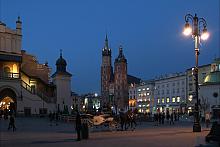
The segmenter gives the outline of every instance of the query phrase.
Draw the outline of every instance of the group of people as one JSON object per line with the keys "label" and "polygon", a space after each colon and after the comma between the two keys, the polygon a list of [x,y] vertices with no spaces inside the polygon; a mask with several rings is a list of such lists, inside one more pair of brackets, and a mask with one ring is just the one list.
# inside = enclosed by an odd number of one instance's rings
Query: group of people
{"label": "group of people", "polygon": [[176,113],[176,111],[171,112],[171,114],[168,110],[165,115],[165,112],[159,112],[154,114],[154,121],[156,126],[158,126],[160,124],[164,124],[166,118],[167,123],[171,124],[169,125],[174,125],[174,121],[179,121],[180,114],[178,113]]}

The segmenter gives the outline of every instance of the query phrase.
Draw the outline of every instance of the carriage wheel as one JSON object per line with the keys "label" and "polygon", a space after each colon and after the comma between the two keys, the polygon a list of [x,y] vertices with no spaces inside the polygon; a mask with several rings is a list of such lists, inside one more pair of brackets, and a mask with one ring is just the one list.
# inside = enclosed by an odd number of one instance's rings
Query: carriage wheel
{"label": "carriage wheel", "polygon": [[109,127],[110,131],[116,131],[118,126],[116,121],[112,121],[110,122],[109,123]]}

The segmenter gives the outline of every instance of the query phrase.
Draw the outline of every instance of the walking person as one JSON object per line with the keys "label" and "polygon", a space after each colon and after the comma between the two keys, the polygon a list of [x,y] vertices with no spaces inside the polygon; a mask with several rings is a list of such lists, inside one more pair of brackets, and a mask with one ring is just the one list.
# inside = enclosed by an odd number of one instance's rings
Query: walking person
{"label": "walking person", "polygon": [[170,125],[173,124],[174,126],[174,115],[175,114],[171,113],[170,118]]}
{"label": "walking person", "polygon": [[125,113],[124,115],[123,109],[120,113],[120,122],[121,126],[121,130],[122,132],[125,124],[125,130],[126,130],[125,117]]}
{"label": "walking person", "polygon": [[9,131],[12,127],[13,131],[13,133],[16,129],[15,124],[15,119],[13,115],[11,115],[9,120],[9,124],[8,129]]}
{"label": "walking person", "polygon": [[163,111],[162,116],[162,124],[164,124],[165,117],[165,113]]}
{"label": "walking person", "polygon": [[79,113],[77,109],[76,114],[77,112],[76,116],[75,127],[77,134],[77,141],[80,141],[81,139],[81,118]]}
{"label": "walking person", "polygon": [[169,125],[170,117],[169,110],[168,112],[167,110],[166,117],[167,122]]}
{"label": "walking person", "polygon": [[206,128],[209,128],[210,120],[210,114],[208,113],[206,113],[205,118]]}

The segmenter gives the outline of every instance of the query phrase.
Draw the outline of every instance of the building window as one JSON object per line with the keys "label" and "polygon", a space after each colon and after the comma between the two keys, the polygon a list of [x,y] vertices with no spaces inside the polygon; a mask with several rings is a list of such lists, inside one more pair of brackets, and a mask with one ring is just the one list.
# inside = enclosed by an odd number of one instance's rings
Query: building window
{"label": "building window", "polygon": [[164,103],[165,102],[163,97],[162,99],[162,103]]}
{"label": "building window", "polygon": [[141,91],[141,89],[138,89],[138,91]]}
{"label": "building window", "polygon": [[182,81],[182,85],[186,84],[184,83],[186,82]]}
{"label": "building window", "polygon": [[189,95],[188,100],[191,101],[192,101],[193,97],[192,95]]}
{"label": "building window", "polygon": [[146,96],[146,93],[144,93],[144,96]]}
{"label": "building window", "polygon": [[149,96],[150,94],[148,91],[147,95]]}
{"label": "building window", "polygon": [[179,87],[177,90],[177,93],[179,93]]}
{"label": "building window", "polygon": [[149,90],[149,87],[146,89]]}
{"label": "building window", "polygon": [[145,91],[145,88],[141,89],[144,91]]}
{"label": "building window", "polygon": [[170,101],[169,96],[167,99],[166,97],[166,102],[169,103]]}
{"label": "building window", "polygon": [[176,100],[175,101],[175,97],[174,98],[173,96],[172,101],[174,104]]}
{"label": "building window", "polygon": [[160,99],[158,97],[157,103],[159,104],[160,103]]}
{"label": "building window", "polygon": [[182,92],[185,92],[184,88],[182,88]]}
{"label": "building window", "polygon": [[167,90],[167,94],[169,94],[169,90]]}
{"label": "building window", "polygon": [[180,97],[178,95],[177,100],[178,104],[180,101]]}
{"label": "building window", "polygon": [[192,81],[192,75],[189,76],[189,81]]}

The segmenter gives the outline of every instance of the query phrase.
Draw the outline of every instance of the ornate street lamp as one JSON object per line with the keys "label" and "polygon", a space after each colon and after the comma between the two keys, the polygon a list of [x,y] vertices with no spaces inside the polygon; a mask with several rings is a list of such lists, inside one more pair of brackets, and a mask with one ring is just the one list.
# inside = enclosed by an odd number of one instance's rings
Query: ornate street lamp
{"label": "ornate street lamp", "polygon": [[[207,40],[209,36],[209,34],[206,27],[208,27],[207,26],[206,22],[204,18],[198,18],[196,14],[193,17],[191,14],[187,14],[185,17],[185,21],[186,23],[184,29],[183,34],[187,36],[191,35],[194,40],[195,44],[195,53],[196,63],[194,71],[195,81],[195,95],[196,99],[194,115],[194,119],[193,132],[201,132],[201,128],[199,114],[199,106],[198,89],[198,63],[199,49],[200,39],[205,40]],[[191,20],[192,26],[190,26],[189,20]],[[202,33],[200,30],[203,25],[203,28]]]}

